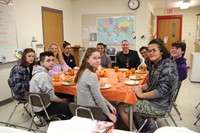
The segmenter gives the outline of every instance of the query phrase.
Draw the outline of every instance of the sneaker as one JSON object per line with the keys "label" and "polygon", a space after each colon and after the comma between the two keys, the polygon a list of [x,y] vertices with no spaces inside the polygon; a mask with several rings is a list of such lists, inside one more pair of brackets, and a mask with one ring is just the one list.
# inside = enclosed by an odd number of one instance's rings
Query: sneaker
{"label": "sneaker", "polygon": [[149,129],[153,129],[156,125],[154,120],[152,119],[148,119],[148,120],[147,124]]}
{"label": "sneaker", "polygon": [[41,127],[42,125],[43,127],[43,118],[38,116],[35,116],[33,120],[36,125]]}

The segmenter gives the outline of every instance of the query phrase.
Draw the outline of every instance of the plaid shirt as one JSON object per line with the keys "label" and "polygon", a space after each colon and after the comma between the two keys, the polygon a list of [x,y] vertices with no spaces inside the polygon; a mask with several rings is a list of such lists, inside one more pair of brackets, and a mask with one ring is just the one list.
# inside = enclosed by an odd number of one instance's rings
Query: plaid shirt
{"label": "plaid shirt", "polygon": [[28,69],[23,67],[22,66],[18,64],[19,65],[15,65],[11,70],[10,75],[8,81],[8,83],[14,94],[17,99],[23,99],[25,95],[25,91],[29,91],[29,85],[30,75]]}

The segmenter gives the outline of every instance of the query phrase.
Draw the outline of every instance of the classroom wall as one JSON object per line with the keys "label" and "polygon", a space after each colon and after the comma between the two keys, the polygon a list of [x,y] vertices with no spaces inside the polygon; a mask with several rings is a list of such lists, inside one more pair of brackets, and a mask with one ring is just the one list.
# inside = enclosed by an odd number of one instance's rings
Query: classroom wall
{"label": "classroom wall", "polygon": [[[196,15],[200,13],[200,7],[192,7],[194,8],[190,8],[186,10],[175,9],[173,15],[181,15],[183,16],[182,27],[182,40],[185,40],[187,46],[186,51],[185,57],[187,60],[187,65],[190,66],[190,53],[195,51],[195,45],[194,45],[196,33],[197,27],[197,17]],[[165,10],[155,10],[155,15],[157,16],[166,15],[165,12]]]}
{"label": "classroom wall", "polygon": [[[64,11],[63,12],[63,17],[64,39],[67,40],[71,41],[72,39],[72,35],[71,33],[72,29],[71,25],[72,22],[71,17],[72,13],[71,0],[14,0],[15,14],[16,21],[16,25],[18,48],[21,50],[25,49],[23,48],[31,47],[32,35],[36,38],[37,42],[32,45],[43,43],[43,32],[42,23],[41,8],[42,6],[60,10]],[[17,63],[15,61],[14,63],[0,64],[0,80],[1,88],[0,86],[1,91],[0,96],[0,101],[4,100],[11,97],[10,88],[8,87],[7,80],[8,79],[11,68]]]}
{"label": "classroom wall", "polygon": [[[127,1],[123,0],[103,0],[99,1],[89,0],[72,0],[72,21],[73,21],[72,25],[73,29],[72,33],[73,35],[72,40],[72,44],[77,44],[83,46],[87,45],[82,42],[82,17],[87,15],[102,14],[113,14],[113,16],[118,16],[118,14],[129,14],[134,16],[135,17],[136,25],[135,23],[136,31],[136,50],[138,50],[141,46],[146,45],[148,44],[149,40],[150,14],[152,9],[148,2],[148,0],[144,0],[140,1],[141,5],[137,10],[130,10],[128,7],[128,0]],[[145,35],[145,38],[143,39],[140,38],[141,35]],[[93,21],[95,20],[90,20]]]}

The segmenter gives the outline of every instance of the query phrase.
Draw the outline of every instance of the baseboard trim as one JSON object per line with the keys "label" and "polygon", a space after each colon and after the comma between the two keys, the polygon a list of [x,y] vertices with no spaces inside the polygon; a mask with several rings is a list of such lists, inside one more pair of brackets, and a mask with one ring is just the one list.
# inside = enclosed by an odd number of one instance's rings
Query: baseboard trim
{"label": "baseboard trim", "polygon": [[9,103],[13,101],[13,99],[11,98],[7,98],[9,99],[6,99],[2,101],[0,101],[0,106],[2,106]]}

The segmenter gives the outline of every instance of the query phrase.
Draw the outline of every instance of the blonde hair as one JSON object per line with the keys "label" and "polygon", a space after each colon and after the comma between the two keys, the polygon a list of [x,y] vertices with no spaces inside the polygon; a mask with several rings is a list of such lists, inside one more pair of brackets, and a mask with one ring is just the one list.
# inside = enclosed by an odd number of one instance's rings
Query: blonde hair
{"label": "blonde hair", "polygon": [[54,42],[52,42],[48,47],[48,51],[51,51],[52,44],[53,45],[57,46],[58,50],[58,54],[57,54],[56,58],[54,56],[54,63],[56,63],[56,60],[60,63],[59,64],[63,65],[65,63],[62,55],[61,50],[58,44]]}

